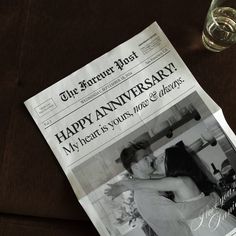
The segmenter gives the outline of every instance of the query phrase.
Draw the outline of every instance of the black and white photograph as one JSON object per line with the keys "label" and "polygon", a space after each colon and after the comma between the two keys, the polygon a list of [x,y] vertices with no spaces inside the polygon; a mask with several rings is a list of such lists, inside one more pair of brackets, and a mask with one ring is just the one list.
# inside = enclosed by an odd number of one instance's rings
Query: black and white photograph
{"label": "black and white photograph", "polygon": [[236,207],[235,203],[236,197],[236,152],[221,127],[197,93],[194,92],[136,130],[88,160],[73,169],[73,174],[80,184],[87,197],[104,224],[110,235],[143,236],[191,235],[196,236],[222,236],[233,230],[236,226]]}

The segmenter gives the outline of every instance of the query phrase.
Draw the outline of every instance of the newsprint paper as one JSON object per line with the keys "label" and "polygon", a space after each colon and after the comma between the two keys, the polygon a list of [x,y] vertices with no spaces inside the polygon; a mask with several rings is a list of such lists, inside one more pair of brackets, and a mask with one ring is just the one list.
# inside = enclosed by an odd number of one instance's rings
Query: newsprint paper
{"label": "newsprint paper", "polygon": [[98,231],[103,236],[135,236],[156,235],[160,236],[187,235],[211,236],[236,235],[236,150],[236,142],[235,135],[225,121],[222,111],[212,99],[204,92],[158,25],[154,23],[132,38],[26,101],[26,106],[56,157],[67,177],[78,199]]}

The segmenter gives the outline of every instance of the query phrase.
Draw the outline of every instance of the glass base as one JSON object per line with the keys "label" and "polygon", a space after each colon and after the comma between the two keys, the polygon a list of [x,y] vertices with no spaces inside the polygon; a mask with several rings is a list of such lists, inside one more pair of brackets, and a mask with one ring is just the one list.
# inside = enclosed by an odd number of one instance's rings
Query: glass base
{"label": "glass base", "polygon": [[205,48],[211,51],[215,52],[219,52],[227,48],[228,47],[224,47],[219,45],[215,43],[207,37],[206,36],[203,31],[202,36],[202,41]]}

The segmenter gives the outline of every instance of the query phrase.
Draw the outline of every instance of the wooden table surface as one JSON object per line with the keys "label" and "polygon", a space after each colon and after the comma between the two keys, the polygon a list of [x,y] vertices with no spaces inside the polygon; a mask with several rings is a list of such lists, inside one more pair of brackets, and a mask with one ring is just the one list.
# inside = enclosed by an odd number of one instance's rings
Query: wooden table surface
{"label": "wooden table surface", "polygon": [[0,2],[0,106],[0,203],[0,235],[67,235],[99,235],[79,204],[59,164],[23,104],[25,100],[58,81],[138,33],[156,20],[163,30],[200,84],[221,107],[231,128],[236,131],[236,82],[236,45],[220,53],[213,53],[204,49],[201,43],[201,33],[204,21],[210,2],[198,0],[194,1],[152,0],[143,1],[135,0],[121,1],[105,0],[101,1],[95,0],[82,1],[76,0],[5,0]]}

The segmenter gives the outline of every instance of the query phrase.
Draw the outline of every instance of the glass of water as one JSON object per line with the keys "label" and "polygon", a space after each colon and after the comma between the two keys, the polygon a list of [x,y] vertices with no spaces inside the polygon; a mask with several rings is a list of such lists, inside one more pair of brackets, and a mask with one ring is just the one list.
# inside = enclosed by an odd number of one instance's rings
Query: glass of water
{"label": "glass of water", "polygon": [[236,43],[236,0],[213,0],[209,9],[207,15],[205,22],[204,29],[202,35],[202,41],[204,45],[207,49],[215,52],[219,52],[227,48]]}

